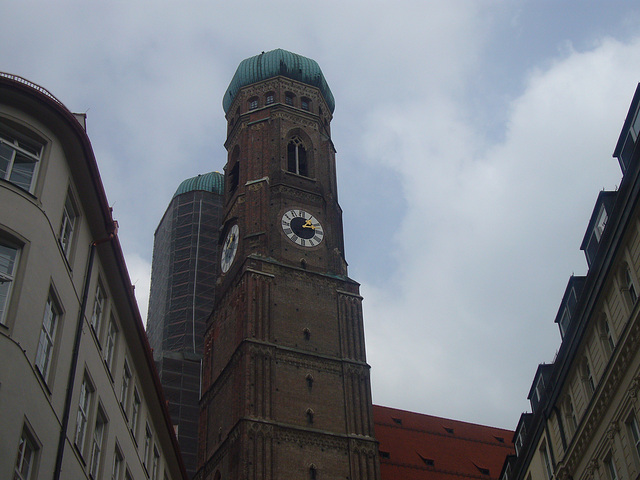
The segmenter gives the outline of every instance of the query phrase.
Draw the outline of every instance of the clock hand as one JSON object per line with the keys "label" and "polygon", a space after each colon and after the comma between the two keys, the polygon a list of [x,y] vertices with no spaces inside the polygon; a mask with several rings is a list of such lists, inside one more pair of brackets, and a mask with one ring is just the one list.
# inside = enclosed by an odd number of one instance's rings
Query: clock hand
{"label": "clock hand", "polygon": [[307,220],[302,226],[302,228],[310,228],[314,230],[315,230],[316,227],[312,225],[310,220]]}

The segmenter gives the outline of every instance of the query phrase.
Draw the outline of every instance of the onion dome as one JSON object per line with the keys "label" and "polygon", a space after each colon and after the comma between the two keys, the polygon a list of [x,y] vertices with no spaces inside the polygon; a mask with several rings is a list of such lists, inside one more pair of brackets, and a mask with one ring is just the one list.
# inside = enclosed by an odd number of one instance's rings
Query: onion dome
{"label": "onion dome", "polygon": [[224,175],[218,172],[209,172],[211,173],[201,174],[185,180],[180,184],[173,197],[186,193],[194,191],[206,191],[222,195],[224,192]]}
{"label": "onion dome", "polygon": [[335,103],[333,95],[317,62],[306,57],[281,49],[276,49],[244,60],[240,63],[230,84],[223,98],[223,106],[225,113],[228,113],[232,103],[240,89],[248,85],[278,76],[283,76],[319,88],[331,112],[335,110]]}

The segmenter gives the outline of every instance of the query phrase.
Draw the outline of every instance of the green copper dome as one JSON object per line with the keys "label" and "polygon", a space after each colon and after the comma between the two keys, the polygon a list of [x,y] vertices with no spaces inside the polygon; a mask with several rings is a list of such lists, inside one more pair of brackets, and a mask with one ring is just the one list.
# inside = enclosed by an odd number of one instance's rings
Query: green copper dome
{"label": "green copper dome", "polygon": [[188,192],[202,190],[222,195],[224,192],[224,175],[218,172],[212,172],[203,174],[184,180],[179,186],[174,195],[174,197]]}
{"label": "green copper dome", "polygon": [[336,108],[334,98],[321,70],[316,61],[282,49],[276,49],[244,60],[240,63],[223,99],[223,106],[225,113],[228,113],[232,103],[240,89],[245,86],[277,76],[284,76],[319,88],[331,112]]}

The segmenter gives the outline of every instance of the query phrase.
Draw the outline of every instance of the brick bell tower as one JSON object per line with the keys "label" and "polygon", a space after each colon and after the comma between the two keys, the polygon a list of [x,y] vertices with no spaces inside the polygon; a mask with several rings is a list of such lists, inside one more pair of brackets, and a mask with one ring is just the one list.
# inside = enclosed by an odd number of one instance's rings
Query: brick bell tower
{"label": "brick bell tower", "polygon": [[203,480],[251,479],[380,480],[377,443],[374,437],[369,366],[366,362],[361,301],[358,284],[347,276],[341,212],[337,197],[335,151],[329,130],[335,100],[316,61],[279,49],[244,60],[238,68],[222,101],[228,122],[226,178],[220,267],[214,311],[209,321],[205,338],[199,443],[199,471],[197,477]]}

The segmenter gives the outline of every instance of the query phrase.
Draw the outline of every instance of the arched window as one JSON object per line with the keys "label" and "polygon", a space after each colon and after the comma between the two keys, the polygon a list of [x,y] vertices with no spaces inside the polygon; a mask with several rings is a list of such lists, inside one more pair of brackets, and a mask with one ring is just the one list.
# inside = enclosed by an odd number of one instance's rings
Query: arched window
{"label": "arched window", "polygon": [[294,104],[294,97],[293,93],[289,92],[286,92],[285,95],[285,103],[288,105],[293,106]]}
{"label": "arched window", "polygon": [[301,100],[301,107],[303,110],[310,111],[311,107],[311,100],[305,97],[304,96]]}
{"label": "arched window", "polygon": [[232,194],[236,189],[239,183],[239,148],[240,147],[236,146],[232,154],[230,163],[231,167],[230,171],[227,172],[228,178],[228,183],[229,193]]}
{"label": "arched window", "polygon": [[308,176],[309,172],[308,171],[307,152],[301,139],[296,136],[290,140],[287,150],[288,160],[288,171],[303,176]]}
{"label": "arched window", "polygon": [[249,110],[252,110],[258,108],[258,97],[253,97],[249,99]]}
{"label": "arched window", "polygon": [[270,105],[274,103],[275,101],[275,94],[274,92],[270,92],[265,95],[265,105]]}
{"label": "arched window", "polygon": [[313,464],[312,463],[309,467],[309,479],[312,480],[317,480],[317,467]]}
{"label": "arched window", "polygon": [[307,420],[308,424],[313,424],[314,412],[313,410],[309,408],[306,412]]}

